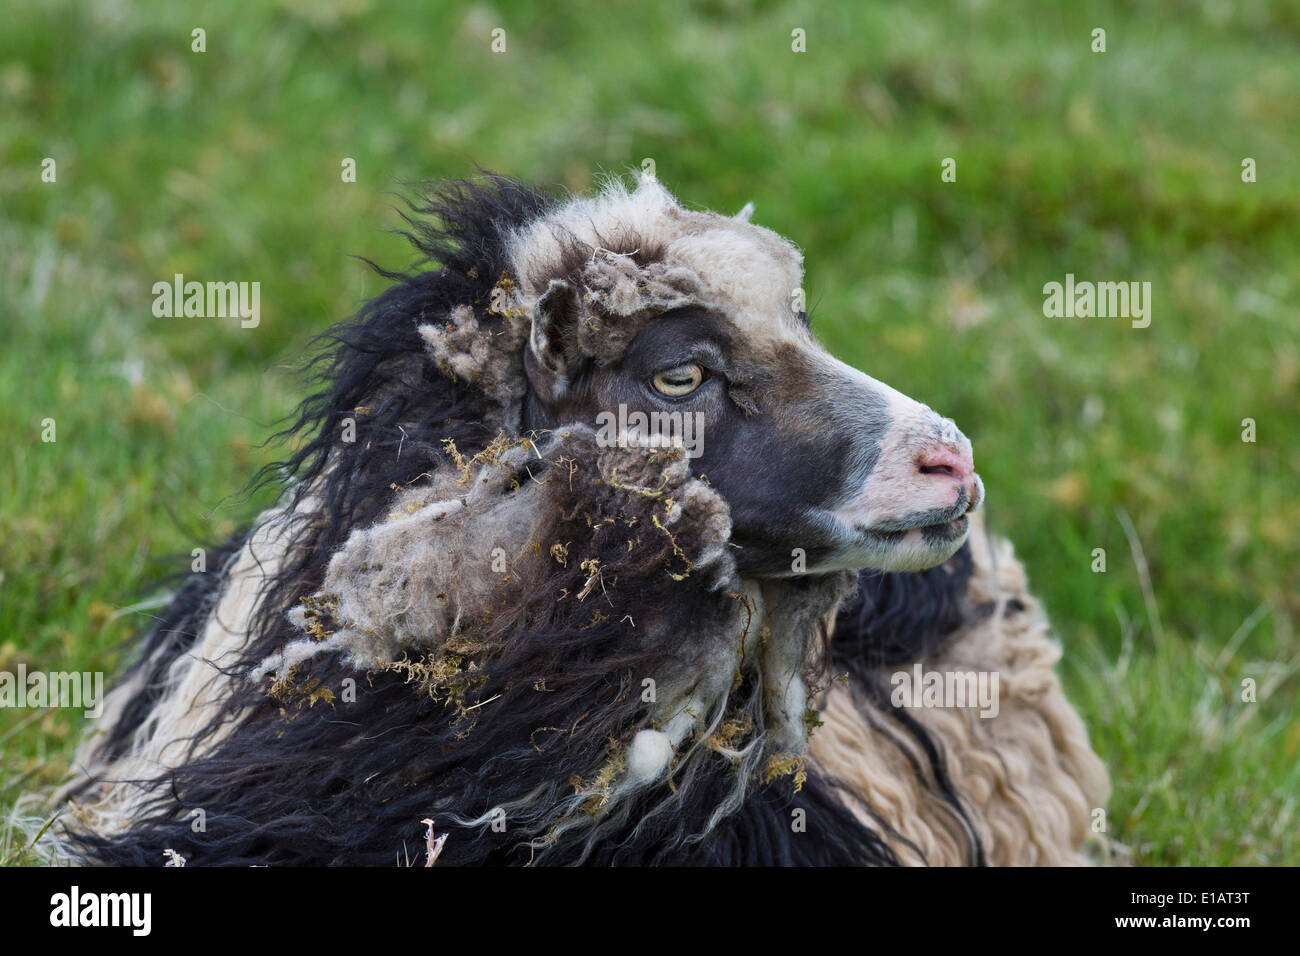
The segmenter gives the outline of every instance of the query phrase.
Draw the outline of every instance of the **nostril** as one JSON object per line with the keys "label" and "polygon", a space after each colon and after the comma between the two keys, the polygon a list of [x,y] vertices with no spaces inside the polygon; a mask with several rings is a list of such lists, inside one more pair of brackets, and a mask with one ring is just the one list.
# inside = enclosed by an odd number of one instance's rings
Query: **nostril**
{"label": "nostril", "polygon": [[958,476],[955,470],[952,466],[945,464],[937,465],[922,465],[919,470],[921,474],[941,474],[956,478]]}
{"label": "nostril", "polygon": [[929,447],[916,458],[915,463],[918,472],[923,475],[948,477],[962,483],[968,482],[973,476],[974,470],[971,456],[961,450],[945,445]]}

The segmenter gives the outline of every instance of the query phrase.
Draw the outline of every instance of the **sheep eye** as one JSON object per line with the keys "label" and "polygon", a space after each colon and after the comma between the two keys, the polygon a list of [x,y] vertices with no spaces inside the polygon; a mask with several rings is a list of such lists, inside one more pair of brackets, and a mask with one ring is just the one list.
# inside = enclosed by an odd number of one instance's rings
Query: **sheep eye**
{"label": "sheep eye", "polygon": [[698,363],[688,363],[657,374],[651,379],[654,389],[665,396],[676,397],[684,396],[696,390],[705,379],[705,370]]}

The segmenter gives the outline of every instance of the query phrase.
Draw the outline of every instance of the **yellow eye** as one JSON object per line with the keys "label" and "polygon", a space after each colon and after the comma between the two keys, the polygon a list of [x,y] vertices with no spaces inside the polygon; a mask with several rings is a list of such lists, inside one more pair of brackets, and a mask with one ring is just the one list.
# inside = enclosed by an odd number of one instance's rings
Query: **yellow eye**
{"label": "yellow eye", "polygon": [[704,380],[704,370],[699,364],[689,363],[655,375],[652,380],[653,387],[661,394],[672,397],[680,397],[689,394],[698,388]]}

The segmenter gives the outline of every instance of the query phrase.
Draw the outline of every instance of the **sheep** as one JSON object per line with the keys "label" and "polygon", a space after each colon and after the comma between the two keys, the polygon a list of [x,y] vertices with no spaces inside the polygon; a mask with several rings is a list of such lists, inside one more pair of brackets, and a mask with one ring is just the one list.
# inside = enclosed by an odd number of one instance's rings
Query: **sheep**
{"label": "sheep", "polygon": [[[498,176],[440,186],[407,217],[420,262],[336,331],[292,431],[307,440],[260,480],[283,482],[278,502],[217,552],[214,573],[192,574],[143,640],[57,798],[65,812],[43,840],[50,856],[101,864],[393,864],[427,843],[438,864],[1057,864],[1083,861],[1093,812],[1107,799],[1108,777],[1052,668],[1060,653],[1008,544],[985,532],[970,443],[951,420],[831,357],[815,340],[801,307],[802,257],[791,243],[748,220],[684,208],[652,177],[609,182],[594,197],[555,199]],[[890,698],[897,674],[913,667],[998,675],[997,716],[970,706],[903,707]]]}

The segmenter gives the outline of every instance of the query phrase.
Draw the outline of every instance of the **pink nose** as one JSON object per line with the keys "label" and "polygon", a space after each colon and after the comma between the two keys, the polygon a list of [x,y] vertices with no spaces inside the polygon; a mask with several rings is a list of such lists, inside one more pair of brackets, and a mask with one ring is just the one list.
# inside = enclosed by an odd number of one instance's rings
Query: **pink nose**
{"label": "pink nose", "polygon": [[917,469],[921,474],[954,479],[958,483],[969,488],[973,485],[974,474],[973,457],[969,450],[954,447],[947,444],[936,444],[920,453],[916,460]]}

